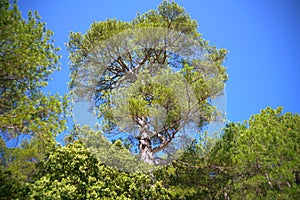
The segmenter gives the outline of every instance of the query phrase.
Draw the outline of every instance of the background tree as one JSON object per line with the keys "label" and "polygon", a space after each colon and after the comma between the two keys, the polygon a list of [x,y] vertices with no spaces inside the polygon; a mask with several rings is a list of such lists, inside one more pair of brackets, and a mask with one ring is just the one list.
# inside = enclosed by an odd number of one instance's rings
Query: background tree
{"label": "background tree", "polygon": [[[17,190],[22,190],[24,183],[34,181],[31,179],[35,169],[35,164],[41,160],[47,148],[55,144],[55,135],[65,129],[65,115],[67,107],[67,97],[45,95],[41,88],[46,86],[48,82],[50,74],[59,69],[58,61],[59,57],[57,54],[58,48],[54,47],[52,37],[52,32],[46,29],[45,23],[41,22],[38,13],[28,12],[28,19],[22,19],[21,14],[16,4],[10,4],[8,0],[0,0],[0,108],[0,127],[1,141],[15,141],[15,145],[11,145],[7,148],[5,142],[0,150],[1,184],[0,198],[13,198],[13,196],[1,196],[6,194],[13,195],[9,192],[8,187],[17,196]],[[16,183],[14,188],[9,186],[10,183]],[[22,138],[26,139],[22,142]]]}
{"label": "background tree", "polygon": [[151,10],[137,17],[130,22],[126,22],[115,20],[109,20],[93,23],[86,34],[76,33],[71,33],[68,46],[72,63],[71,69],[72,73],[70,86],[79,100],[90,100],[97,109],[104,125],[106,132],[130,132],[138,141],[140,154],[143,161],[151,164],[155,163],[155,153],[164,151],[168,153],[174,146],[175,138],[185,126],[193,124],[200,129],[207,123],[213,120],[216,111],[211,104],[211,100],[218,96],[223,89],[227,76],[225,69],[222,65],[226,55],[226,50],[211,46],[199,36],[196,21],[191,19],[184,9],[174,2],[163,1],[157,10]]}
{"label": "background tree", "polygon": [[27,20],[22,19],[20,12],[15,4],[10,5],[7,0],[1,0],[0,7],[1,11],[0,24],[1,27],[0,32],[0,49],[1,53],[0,68],[0,129],[2,134],[11,137],[15,137],[21,134],[28,134],[35,135],[47,140],[46,134],[51,138],[53,133],[58,132],[64,128],[65,121],[62,118],[63,109],[66,105],[66,101],[62,104],[61,99],[57,96],[45,96],[41,90],[41,88],[47,85],[50,74],[59,69],[58,62],[59,57],[57,54],[58,48],[55,48],[51,39],[53,33],[49,30],[46,30],[45,23],[39,22],[40,18],[37,13],[33,14],[29,11]]}
{"label": "background tree", "polygon": [[5,165],[5,160],[4,156],[7,155],[7,151],[9,150],[6,146],[6,145],[4,141],[0,136],[0,199],[15,199],[26,194],[28,188],[26,184],[25,183],[23,178],[19,178],[18,175],[20,175],[20,173],[16,173],[10,169],[7,169],[7,165]]}
{"label": "background tree", "polygon": [[205,157],[201,156],[202,149],[202,145],[194,144],[186,153],[182,158],[176,161],[162,173],[158,170],[157,175],[158,180],[162,180],[166,187],[171,189],[173,196],[184,199],[195,199],[199,198],[206,199],[292,199],[298,199],[300,192],[299,183],[297,184],[296,174],[299,170],[299,138],[300,118],[298,114],[286,113],[282,114],[282,108],[273,109],[267,108],[254,115],[243,123],[230,123],[224,130],[224,135],[213,147],[211,151]]}
{"label": "background tree", "polygon": [[238,130],[238,134],[236,144],[233,150],[232,160],[236,165],[237,172],[233,181],[233,197],[238,198],[255,198],[280,199],[297,199],[300,194],[300,189],[295,180],[295,172],[299,171],[300,151],[299,145],[300,141],[299,133],[300,129],[300,115],[289,113],[282,114],[282,108],[273,109],[267,108],[259,114],[254,115],[247,121],[237,129],[233,126],[227,131]]}

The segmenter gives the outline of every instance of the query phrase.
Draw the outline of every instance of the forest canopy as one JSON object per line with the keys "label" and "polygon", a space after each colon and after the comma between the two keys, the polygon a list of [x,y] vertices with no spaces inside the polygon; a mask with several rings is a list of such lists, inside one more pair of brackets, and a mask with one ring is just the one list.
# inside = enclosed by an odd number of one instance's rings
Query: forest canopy
{"label": "forest canopy", "polygon": [[[130,22],[112,19],[93,23],[85,34],[71,32],[67,45],[70,53],[71,71],[70,93],[62,96],[46,94],[43,89],[47,86],[51,74],[60,69],[59,48],[54,45],[54,36],[52,31],[47,29],[37,12],[28,12],[28,17],[24,20],[16,4],[6,0],[0,0],[0,187],[0,199],[227,199],[299,199],[300,193],[300,117],[298,113],[284,112],[282,107],[274,108],[268,107],[241,123],[228,123],[218,134],[222,137],[212,138],[201,131],[204,126],[220,117],[220,112],[212,105],[212,100],[222,94],[228,75],[223,64],[228,50],[218,48],[205,41],[198,30],[197,23],[183,8],[173,1],[163,1],[157,8],[138,15]],[[103,124],[103,129],[95,130],[90,127],[66,123],[72,117],[72,100],[87,99],[97,108],[97,113]],[[156,153],[160,151],[173,156],[172,145],[182,129],[192,124],[198,137],[189,140],[179,137],[185,144],[180,154],[158,168],[146,168],[160,164]],[[129,132],[132,136],[131,140],[108,140],[105,134],[115,134],[124,131]],[[66,135],[63,146],[55,137],[62,132]],[[137,145],[138,155],[132,154],[132,145]],[[9,140],[18,141],[16,146],[8,145]]]}

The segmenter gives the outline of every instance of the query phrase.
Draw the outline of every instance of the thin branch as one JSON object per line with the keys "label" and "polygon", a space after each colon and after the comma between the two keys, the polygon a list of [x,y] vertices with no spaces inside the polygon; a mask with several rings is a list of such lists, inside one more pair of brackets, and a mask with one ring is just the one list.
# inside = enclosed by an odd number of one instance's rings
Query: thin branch
{"label": "thin branch", "polygon": [[[216,169],[221,171],[222,172],[226,170],[227,169],[232,169],[232,167],[214,166],[216,165],[199,166],[192,165],[183,161],[179,160],[174,160],[173,163],[175,166],[182,167],[190,168],[199,169]],[[177,164],[179,163],[180,165]]]}

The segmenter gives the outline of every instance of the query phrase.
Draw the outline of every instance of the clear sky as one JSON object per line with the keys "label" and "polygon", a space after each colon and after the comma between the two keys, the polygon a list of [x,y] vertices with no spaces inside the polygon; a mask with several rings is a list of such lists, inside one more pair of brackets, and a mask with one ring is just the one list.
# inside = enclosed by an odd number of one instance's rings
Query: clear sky
{"label": "clear sky", "polygon": [[[226,88],[226,95],[227,117],[229,121],[235,122],[244,120],[268,106],[274,107],[283,106],[285,112],[300,112],[300,4],[299,0],[253,0],[249,1],[227,0],[177,0],[176,2],[185,8],[192,18],[198,21],[199,29],[205,39],[220,48],[225,48],[229,51],[228,58],[225,64],[228,70],[229,78]],[[132,20],[138,12],[143,13],[150,9],[156,9],[161,0],[54,0],[49,1],[33,0],[19,0],[18,5],[24,17],[28,10],[37,10],[47,25],[54,33],[55,44],[61,48],[62,59],[60,59],[62,71],[55,73],[47,89],[52,93],[64,94],[68,91],[67,86],[69,79],[69,62],[65,44],[68,40],[68,34],[72,31],[85,33],[92,22],[105,20],[111,18],[127,21]]]}

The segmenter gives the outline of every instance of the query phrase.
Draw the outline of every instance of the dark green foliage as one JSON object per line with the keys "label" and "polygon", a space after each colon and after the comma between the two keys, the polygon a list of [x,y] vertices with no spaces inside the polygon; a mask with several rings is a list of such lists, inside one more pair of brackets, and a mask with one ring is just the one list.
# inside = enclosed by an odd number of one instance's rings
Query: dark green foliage
{"label": "dark green foliage", "polygon": [[18,179],[11,171],[7,170],[6,171],[2,165],[0,167],[0,199],[15,199],[19,197],[21,197],[27,193],[29,188],[28,188],[26,184]]}
{"label": "dark green foliage", "polygon": [[228,197],[231,199],[299,199],[300,195],[300,191],[299,184],[296,183],[296,175],[300,167],[300,150],[299,146],[300,142],[300,117],[298,114],[286,113],[282,114],[282,108],[273,109],[267,108],[259,114],[254,115],[247,121],[242,124],[238,123],[230,123],[224,130],[224,134],[222,138],[204,158],[198,158],[202,151],[201,145],[197,144],[193,146],[188,151],[182,159],[175,162],[162,173],[158,173],[158,177],[161,177],[166,187],[170,187],[176,197],[183,199],[225,199]]}
{"label": "dark green foliage", "polygon": [[236,198],[241,197],[248,198],[289,199],[295,199],[300,196],[300,189],[295,182],[295,171],[299,170],[300,166],[300,115],[289,113],[282,114],[282,108],[273,109],[268,108],[253,116],[249,120],[239,127],[232,126],[227,129],[227,133],[238,129],[235,142],[237,143],[232,147],[233,152],[231,156],[233,162],[236,166],[236,172],[232,187],[233,191],[233,196]]}
{"label": "dark green foliage", "polygon": [[1,137],[0,138],[0,199],[13,199],[18,197],[22,195],[22,193],[26,191],[26,186],[23,180],[18,177],[19,174],[17,174],[13,171],[11,169],[7,169],[5,164],[6,160],[4,157],[5,154],[5,157],[8,150],[6,147],[5,143]]}

